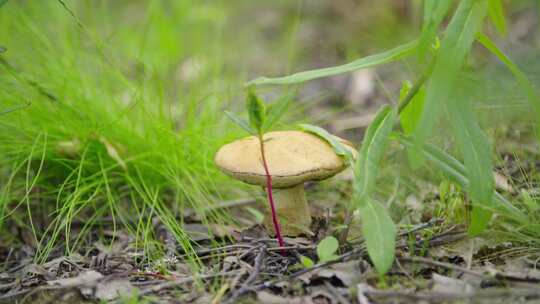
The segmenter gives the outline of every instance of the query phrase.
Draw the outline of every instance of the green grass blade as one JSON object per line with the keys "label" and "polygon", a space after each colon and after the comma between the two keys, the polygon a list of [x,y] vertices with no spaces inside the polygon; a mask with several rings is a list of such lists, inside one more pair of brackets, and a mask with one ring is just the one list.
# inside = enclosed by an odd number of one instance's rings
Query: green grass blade
{"label": "green grass blade", "polygon": [[424,0],[424,19],[423,23],[422,32],[419,41],[418,50],[419,58],[423,59],[429,49],[432,42],[436,36],[439,28],[444,18],[445,18],[449,11],[453,1],[451,0]]}
{"label": "green grass blade", "polygon": [[498,48],[496,44],[486,35],[480,32],[476,37],[477,41],[480,43],[493,54],[503,63],[504,63],[514,76],[517,80],[522,89],[526,94],[528,99],[532,106],[536,114],[537,130],[540,130],[540,97],[535,88],[531,82],[528,78],[512,60]]}
{"label": "green grass blade", "polygon": [[[466,191],[468,191],[470,183],[466,175],[466,169],[464,165],[456,159],[447,153],[432,144],[426,144],[422,147],[422,151],[426,158],[440,170],[449,178],[456,183]],[[494,205],[492,210],[520,222],[526,221],[527,217],[524,213],[507,200],[500,194],[494,190]],[[397,138],[404,146],[409,148],[414,146],[413,140],[402,135]]]}
{"label": "green grass blade", "polygon": [[366,244],[369,256],[371,260],[380,274],[384,274],[389,270],[393,263],[395,255],[396,227],[386,209],[381,204],[376,201],[368,198],[359,208],[359,213],[362,220],[362,229]]}
{"label": "green grass blade", "polygon": [[464,157],[466,172],[469,182],[469,190],[473,204],[473,208],[469,230],[469,234],[476,235],[482,232],[486,227],[492,215],[490,209],[485,207],[489,207],[493,204],[492,197],[494,189],[494,183],[492,169],[491,152],[489,142],[480,128],[474,115],[470,100],[461,95],[453,101],[455,102],[447,102],[446,107],[458,145]]}
{"label": "green grass blade", "polygon": [[255,130],[253,130],[249,124],[241,118],[237,116],[237,115],[233,113],[228,111],[224,111],[225,115],[232,121],[243,129],[250,134],[254,135],[255,134],[256,134]]}
{"label": "green grass blade", "polygon": [[378,171],[378,165],[385,151],[389,136],[397,119],[397,112],[385,104],[379,111],[367,130],[355,165],[354,197],[353,202],[357,207],[367,200],[373,189]]}
{"label": "green grass blade", "polygon": [[416,128],[414,137],[419,147],[424,142],[434,128],[442,108],[454,90],[454,85],[457,75],[464,63],[474,41],[475,35],[479,30],[487,13],[487,0],[462,0],[445,33],[435,64],[431,79],[427,86],[424,108]]}
{"label": "green grass blade", "polygon": [[292,100],[292,96],[287,95],[273,103],[267,108],[267,112],[266,119],[263,126],[264,131],[270,130],[284,115],[288,110]]}
{"label": "green grass blade", "polygon": [[319,78],[327,77],[350,72],[396,61],[414,54],[418,42],[414,41],[399,46],[393,49],[377,54],[361,58],[343,65],[332,67],[306,71],[282,77],[271,78],[265,77],[259,77],[247,83],[247,85],[283,85],[300,83]]}
{"label": "green grass blade", "polygon": [[350,150],[346,148],[344,144],[339,141],[336,137],[329,133],[324,129],[320,127],[308,124],[300,124],[299,126],[301,130],[314,134],[318,136],[328,142],[332,147],[337,155],[344,157],[348,162],[352,162],[353,156]]}
{"label": "green grass blade", "polygon": [[501,0],[489,0],[489,7],[488,11],[489,17],[491,21],[494,25],[499,33],[503,35],[506,35],[507,31],[506,21],[505,19],[504,8]]}

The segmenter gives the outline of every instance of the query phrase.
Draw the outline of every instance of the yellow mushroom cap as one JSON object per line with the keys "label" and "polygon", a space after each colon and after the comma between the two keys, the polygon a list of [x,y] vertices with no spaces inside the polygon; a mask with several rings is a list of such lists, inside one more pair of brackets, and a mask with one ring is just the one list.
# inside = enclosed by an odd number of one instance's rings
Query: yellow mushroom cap
{"label": "yellow mushroom cap", "polygon": [[[347,165],[345,161],[335,153],[333,148],[323,139],[313,134],[300,131],[277,131],[264,134],[264,148],[269,171],[272,177],[273,186],[277,188],[285,188],[294,186],[310,180],[322,180],[330,177],[342,171]],[[216,165],[225,173],[237,179],[250,184],[266,186],[266,177],[261,155],[259,140],[254,136],[250,136],[225,145],[216,153],[215,160]],[[348,141],[338,138],[342,142],[349,148],[353,154],[356,152]]]}

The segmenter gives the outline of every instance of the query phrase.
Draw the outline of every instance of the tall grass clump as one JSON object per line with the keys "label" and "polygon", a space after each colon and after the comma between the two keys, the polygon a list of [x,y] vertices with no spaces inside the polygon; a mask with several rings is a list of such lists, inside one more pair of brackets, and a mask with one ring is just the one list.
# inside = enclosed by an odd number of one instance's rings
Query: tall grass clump
{"label": "tall grass clump", "polygon": [[204,223],[222,223],[230,220],[225,213],[206,210],[221,197],[216,188],[225,181],[212,165],[213,153],[225,140],[236,135],[222,115],[225,100],[229,99],[224,83],[235,80],[223,74],[223,59],[219,48],[223,42],[220,28],[223,17],[218,4],[193,4],[188,1],[174,1],[162,6],[159,1],[132,2],[125,10],[114,9],[120,2],[68,1],[40,1],[36,2],[0,1],[0,45],[3,51],[0,55],[0,122],[0,229],[4,241],[17,243],[11,232],[18,226],[28,237],[24,240],[35,248],[35,259],[40,262],[59,250],[70,253],[80,248],[93,236],[114,235],[119,229],[126,229],[135,237],[136,245],[152,257],[162,249],[153,228],[156,219],[170,231],[188,254],[192,253],[192,243],[182,227],[190,210],[201,216]]}
{"label": "tall grass clump", "polygon": [[[503,4],[501,0],[460,0],[455,7],[453,0],[424,0],[423,4],[424,12],[423,25],[418,39],[398,46],[388,51],[355,60],[344,65],[295,73],[287,76],[274,78],[262,77],[250,81],[248,85],[285,85],[298,84],[314,79],[336,75],[407,59],[417,76],[412,85],[403,85],[398,106],[390,107],[386,105],[380,109],[366,132],[355,167],[354,193],[348,208],[359,211],[362,222],[362,229],[370,258],[380,273],[385,273],[393,264],[396,233],[395,226],[387,210],[379,202],[374,190],[381,160],[385,153],[388,141],[394,139],[401,143],[406,150],[411,168],[417,169],[429,162],[468,192],[472,206],[468,229],[471,236],[476,236],[486,230],[494,214],[504,217],[521,234],[539,236],[535,218],[527,204],[512,203],[495,191],[493,175],[492,151],[489,140],[480,125],[472,106],[474,102],[469,83],[463,80],[467,60],[474,60],[473,45],[477,44],[483,47],[504,64],[515,78],[536,118],[536,124],[540,126],[540,98],[537,90],[531,83],[528,78],[494,42],[490,36],[497,35],[504,36],[507,31]],[[456,158],[429,142],[441,120],[449,123],[459,154]],[[488,27],[495,29],[488,34]]]}

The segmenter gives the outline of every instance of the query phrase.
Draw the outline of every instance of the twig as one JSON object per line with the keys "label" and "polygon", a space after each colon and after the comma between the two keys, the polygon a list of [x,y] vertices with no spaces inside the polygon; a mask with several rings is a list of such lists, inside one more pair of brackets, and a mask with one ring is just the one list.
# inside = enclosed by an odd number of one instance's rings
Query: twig
{"label": "twig", "polygon": [[168,281],[149,288],[141,291],[137,294],[140,296],[166,289],[172,288],[180,285],[194,282],[195,280],[199,280],[212,278],[219,277],[230,276],[238,274],[239,271],[230,271],[228,272],[222,272],[214,274],[203,275],[197,276],[193,276],[180,279],[177,279],[173,281]]}
{"label": "twig", "polygon": [[351,302],[342,295],[339,292],[329,281],[324,281],[324,283],[327,288],[332,295],[337,298],[338,303],[345,304],[350,304]]}
{"label": "twig", "polygon": [[398,260],[402,262],[411,263],[421,263],[440,267],[465,273],[479,277],[485,277],[482,273],[475,271],[462,267],[449,263],[437,261],[432,259],[421,257],[399,257]]}
{"label": "twig", "polygon": [[450,292],[413,292],[389,290],[370,290],[364,291],[364,294],[372,297],[387,298],[405,298],[414,301],[427,301],[431,303],[436,302],[444,302],[453,300],[472,299],[479,298],[486,299],[516,297],[536,297],[540,296],[540,288],[522,289],[511,288],[505,289],[499,289],[487,289],[469,292],[458,292],[454,293]]}
{"label": "twig", "polygon": [[260,248],[255,260],[254,270],[245,281],[242,285],[241,288],[234,292],[230,299],[229,299],[228,303],[233,303],[236,299],[244,294],[248,291],[252,289],[250,286],[260,273],[261,271],[262,264],[264,260],[266,253],[266,245],[260,246]]}

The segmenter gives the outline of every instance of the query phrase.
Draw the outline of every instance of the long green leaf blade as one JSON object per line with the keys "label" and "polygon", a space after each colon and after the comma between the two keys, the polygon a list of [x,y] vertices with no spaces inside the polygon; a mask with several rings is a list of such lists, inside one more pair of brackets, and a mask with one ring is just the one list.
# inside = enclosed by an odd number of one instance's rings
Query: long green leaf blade
{"label": "long green leaf blade", "polygon": [[283,85],[300,83],[319,78],[327,77],[354,71],[388,63],[393,62],[413,54],[416,50],[417,42],[413,41],[382,53],[369,56],[359,59],[343,65],[332,67],[306,71],[282,77],[271,78],[265,77],[259,77],[247,83],[247,85]]}
{"label": "long green leaf blade", "polygon": [[490,146],[488,141],[477,122],[470,102],[466,97],[461,95],[453,102],[448,102],[446,106],[458,145],[464,157],[466,172],[469,182],[469,190],[473,204],[473,210],[471,218],[471,224],[469,228],[469,234],[476,235],[480,233],[487,227],[492,214],[490,210],[493,203],[492,196],[494,189]]}
{"label": "long green leaf blade", "polygon": [[438,30],[442,22],[448,13],[452,4],[453,0],[424,0],[424,18],[421,36],[420,35],[418,50],[419,58],[423,59],[429,49],[432,42],[435,38]]}
{"label": "long green leaf blade", "polygon": [[367,130],[355,166],[355,179],[353,189],[352,205],[360,210],[360,215],[362,219],[362,231],[366,241],[368,253],[378,272],[382,274],[388,271],[392,264],[394,259],[395,241],[396,230],[394,224],[384,207],[372,199],[370,195],[373,190],[379,169],[378,167],[387,146],[388,140],[394,126],[397,121],[397,110],[393,109],[388,106],[383,106],[379,111]]}
{"label": "long green leaf blade", "polygon": [[482,33],[479,33],[476,38],[481,44],[493,54],[503,63],[504,63],[517,80],[522,89],[526,94],[527,98],[534,110],[536,115],[537,130],[540,131],[540,97],[535,88],[529,79],[513,61],[501,50],[497,46],[488,36]]}
{"label": "long green leaf blade", "polygon": [[424,107],[415,131],[415,140],[418,146],[422,145],[430,134],[434,127],[444,104],[448,102],[448,99],[454,90],[457,76],[465,61],[465,59],[471,48],[475,35],[479,30],[487,13],[487,0],[462,0],[445,33],[435,64],[431,79],[426,88],[426,94]]}
{"label": "long green leaf blade", "polygon": [[378,166],[387,146],[388,138],[397,120],[397,112],[389,107],[385,105],[378,112],[373,121],[368,128],[364,137],[357,161],[356,162],[354,171],[355,175],[354,190],[353,195],[354,197],[353,202],[360,205],[367,200],[373,189],[378,171]]}
{"label": "long green leaf blade", "polygon": [[395,246],[397,230],[394,223],[385,208],[379,203],[371,199],[367,199],[363,204],[361,204],[358,210],[362,221],[362,227],[363,235],[365,239],[369,256],[371,260],[380,274],[386,273],[391,267],[394,261],[395,251]]}
{"label": "long green leaf blade", "polygon": [[498,32],[503,35],[506,35],[507,31],[507,28],[505,19],[504,8],[501,0],[489,0],[489,7],[488,11],[489,17],[491,21],[495,26]]}

